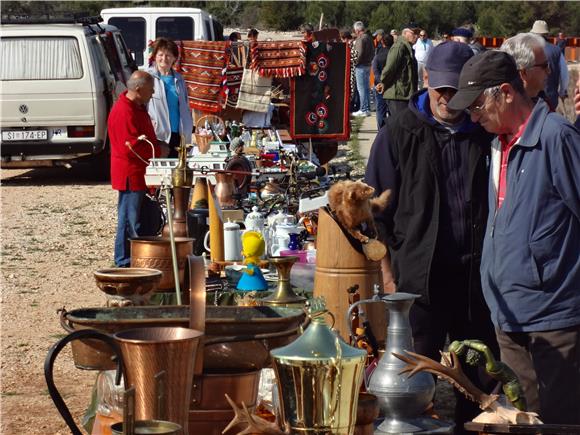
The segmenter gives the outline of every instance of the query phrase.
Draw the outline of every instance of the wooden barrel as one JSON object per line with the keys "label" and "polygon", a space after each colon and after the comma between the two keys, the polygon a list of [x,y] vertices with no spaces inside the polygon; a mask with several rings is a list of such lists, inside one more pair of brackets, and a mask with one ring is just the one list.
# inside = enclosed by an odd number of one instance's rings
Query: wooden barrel
{"label": "wooden barrel", "polygon": [[[314,297],[325,297],[327,307],[335,317],[335,328],[345,340],[349,342],[349,330],[346,316],[349,306],[349,296],[347,290],[355,285],[359,286],[360,299],[370,299],[373,295],[373,288],[376,283],[383,289],[380,262],[370,261],[353,247],[341,228],[325,209],[321,208],[319,212],[317,244],[317,253],[314,286]],[[370,321],[372,330],[380,345],[384,345],[387,323],[387,312],[384,302],[374,304],[366,304],[362,306]]]}

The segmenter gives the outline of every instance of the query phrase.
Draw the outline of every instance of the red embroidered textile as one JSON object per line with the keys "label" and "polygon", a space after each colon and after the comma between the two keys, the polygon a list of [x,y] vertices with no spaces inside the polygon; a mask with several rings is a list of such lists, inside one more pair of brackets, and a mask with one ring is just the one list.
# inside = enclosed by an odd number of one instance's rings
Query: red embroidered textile
{"label": "red embroidered textile", "polygon": [[221,111],[227,94],[226,87],[226,66],[228,62],[230,41],[183,41],[183,58],[181,64],[181,71],[187,86],[189,101],[192,108],[206,112],[216,113]]}
{"label": "red embroidered textile", "polygon": [[302,76],[306,70],[306,46],[304,41],[268,41],[266,42],[256,42],[252,44],[250,48],[251,64],[251,69],[257,70],[260,76],[266,76],[282,78]]}

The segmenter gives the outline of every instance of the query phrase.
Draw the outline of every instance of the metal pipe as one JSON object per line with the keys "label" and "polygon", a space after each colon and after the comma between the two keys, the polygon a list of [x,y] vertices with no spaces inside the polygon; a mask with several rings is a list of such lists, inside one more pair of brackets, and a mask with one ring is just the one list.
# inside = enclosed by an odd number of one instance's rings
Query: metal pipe
{"label": "metal pipe", "polygon": [[171,203],[170,199],[171,191],[169,184],[165,180],[163,180],[166,199],[167,213],[167,218],[169,229],[170,243],[171,247],[172,259],[173,270],[174,276],[177,305],[181,305],[181,295],[179,277],[178,263],[173,226],[173,219],[171,209]]}

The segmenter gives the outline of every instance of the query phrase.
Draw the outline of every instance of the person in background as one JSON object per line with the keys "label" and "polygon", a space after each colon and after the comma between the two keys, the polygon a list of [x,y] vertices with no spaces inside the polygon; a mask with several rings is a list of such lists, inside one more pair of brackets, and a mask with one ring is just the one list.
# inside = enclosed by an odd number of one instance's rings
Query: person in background
{"label": "person in background", "polygon": [[489,188],[489,212],[481,260],[481,276],[484,295],[490,310],[501,352],[501,360],[513,369],[522,384],[529,411],[537,412],[545,424],[580,424],[580,185],[580,133],[562,116],[551,111],[543,99],[533,102],[524,89],[515,61],[509,54],[499,51],[488,51],[470,59],[462,69],[458,91],[447,105],[454,110],[468,110],[472,120],[497,136],[492,143]]}
{"label": "person in background", "polygon": [[376,113],[377,130],[380,130],[385,123],[388,111],[387,101],[383,97],[382,93],[379,93],[376,87],[380,82],[380,75],[385,65],[389,49],[393,44],[393,39],[391,35],[386,35],[382,29],[378,29],[374,34],[376,43],[375,54],[372,62],[373,80],[373,92],[375,93]]}
{"label": "person in background", "polygon": [[557,47],[561,50],[562,55],[565,57],[565,50],[567,43],[567,41],[563,32],[559,32],[557,37],[556,42]]}
{"label": "person in background", "polygon": [[360,107],[359,111],[353,113],[353,116],[370,116],[370,77],[371,65],[374,54],[374,48],[371,36],[365,30],[365,25],[360,21],[353,23],[353,28],[356,35],[354,46],[358,54],[358,58],[355,67],[356,84],[360,102]]}
{"label": "person in background", "polygon": [[[381,237],[388,247],[388,254],[381,263],[385,291],[414,293],[422,296],[411,306],[410,319],[416,351],[438,361],[448,335],[450,341],[470,338],[482,340],[498,353],[493,327],[481,290],[479,264],[487,212],[487,166],[491,136],[462,112],[448,109],[447,104],[456,91],[461,67],[474,55],[467,45],[447,40],[435,46],[427,60],[425,71],[425,83],[428,88],[415,93],[405,108],[395,117],[387,118],[386,126],[379,131],[372,146],[364,180],[379,193],[391,188],[391,202],[385,211],[375,217]],[[464,434],[463,423],[479,414],[479,408],[458,393],[455,412],[456,434]],[[489,393],[496,384],[481,371],[465,367],[481,389]]]}
{"label": "person in background", "polygon": [[108,119],[108,132],[111,148],[111,180],[112,188],[118,191],[117,215],[117,227],[114,252],[114,260],[116,267],[130,267],[130,238],[138,237],[141,206],[146,191],[145,172],[149,160],[153,155],[153,151],[148,143],[138,138],[144,134],[154,146],[155,157],[164,157],[167,153],[166,147],[159,147],[154,128],[146,107],[154,92],[154,78],[147,72],[138,70],[133,73],[127,82],[127,91],[122,93],[110,112]]}
{"label": "person in background", "polygon": [[452,30],[452,40],[463,43],[467,44],[472,50],[474,54],[478,54],[486,50],[484,46],[474,39],[474,31],[473,27],[460,27]]}
{"label": "person in background", "polygon": [[535,101],[540,96],[545,98],[544,90],[546,82],[550,69],[544,50],[545,42],[539,35],[532,33],[520,33],[504,41],[499,50],[505,52],[514,58],[527,95]]}
{"label": "person in background", "polygon": [[240,32],[234,31],[235,32],[231,32],[228,39],[230,40],[228,41],[234,42],[241,41],[242,37]]}
{"label": "person in background", "polygon": [[350,103],[349,112],[352,113],[358,111],[360,107],[360,102],[357,89],[356,82],[355,67],[357,63],[358,55],[357,51],[354,47],[354,43],[351,31],[347,29],[343,29],[340,33],[341,41],[348,45],[350,48],[350,63],[351,67],[350,72]]}
{"label": "person in background", "polygon": [[398,30],[396,29],[392,29],[390,32],[390,34],[393,38],[394,42],[396,42],[399,36]]}
{"label": "person in background", "polygon": [[172,41],[166,38],[159,38],[154,42],[152,54],[155,63],[146,71],[153,77],[155,92],[148,105],[148,111],[155,129],[156,137],[170,146],[169,158],[176,158],[178,154],[177,148],[180,144],[180,136],[183,135],[186,144],[191,144],[193,125],[192,116],[188,101],[187,90],[183,77],[177,72],[173,68],[179,54],[177,45]]}
{"label": "person in background", "polygon": [[302,34],[303,39],[306,43],[310,43],[314,41],[315,40],[314,35],[314,28],[312,24],[308,23],[306,23],[301,26],[300,30]]}
{"label": "person in background", "polygon": [[251,42],[257,42],[259,33],[257,29],[253,28],[252,28],[248,31],[247,36],[248,40]]}
{"label": "person in background", "polygon": [[569,75],[566,61],[560,49],[546,40],[549,33],[548,27],[546,22],[542,20],[536,20],[530,32],[540,35],[546,42],[544,48],[545,53],[549,64],[550,70],[546,84],[545,90],[546,96],[546,100],[551,109],[555,111],[559,103],[559,97],[564,101],[567,97],[567,90],[569,82]]}
{"label": "person in background", "polygon": [[421,29],[419,34],[419,38],[413,47],[418,66],[418,86],[419,90],[424,87],[423,82],[423,74],[425,65],[429,52],[433,47],[432,41],[428,38],[426,30]]}
{"label": "person in background", "polygon": [[451,38],[450,34],[448,33],[450,32],[443,32],[442,37],[442,41],[450,40]]}
{"label": "person in background", "polygon": [[412,46],[416,41],[420,30],[414,26],[410,25],[402,30],[401,37],[393,45],[389,50],[386,63],[381,74],[380,83],[375,87],[379,93],[383,93],[383,97],[387,100],[388,108],[391,116],[394,116],[407,107],[410,98],[417,90],[418,77],[417,76],[417,63],[414,55]]}

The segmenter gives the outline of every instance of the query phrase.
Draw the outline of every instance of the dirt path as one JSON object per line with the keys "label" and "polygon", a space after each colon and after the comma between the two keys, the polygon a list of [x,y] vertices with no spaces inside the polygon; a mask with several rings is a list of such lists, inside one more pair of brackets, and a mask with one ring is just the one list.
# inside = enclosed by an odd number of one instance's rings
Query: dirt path
{"label": "dirt path", "polygon": [[[44,360],[51,345],[65,335],[55,311],[65,305],[68,309],[104,305],[104,295],[95,286],[92,272],[98,268],[110,266],[112,262],[112,245],[114,237],[116,193],[108,185],[82,181],[82,173],[57,169],[53,170],[15,171],[2,171],[1,250],[1,371],[1,413],[0,434],[69,434],[68,430],[56,410],[48,394],[43,372]],[[70,350],[66,348],[55,363],[55,381],[77,421],[83,414],[89,399],[96,372],[79,370],[74,367]]]}

